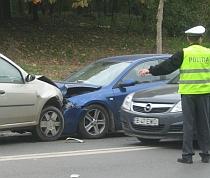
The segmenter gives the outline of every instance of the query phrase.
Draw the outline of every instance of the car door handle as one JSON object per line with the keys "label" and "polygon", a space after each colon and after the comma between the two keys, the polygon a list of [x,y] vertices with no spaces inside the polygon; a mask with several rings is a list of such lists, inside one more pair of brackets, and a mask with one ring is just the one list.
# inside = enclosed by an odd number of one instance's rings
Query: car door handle
{"label": "car door handle", "polygon": [[6,94],[5,93],[5,91],[4,90],[0,90],[0,95]]}

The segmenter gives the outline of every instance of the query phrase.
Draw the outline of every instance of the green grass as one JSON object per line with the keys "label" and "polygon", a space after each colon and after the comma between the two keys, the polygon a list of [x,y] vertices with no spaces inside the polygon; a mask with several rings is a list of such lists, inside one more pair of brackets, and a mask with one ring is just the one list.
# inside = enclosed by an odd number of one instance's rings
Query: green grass
{"label": "green grass", "polygon": [[[64,78],[72,72],[92,61],[104,57],[118,55],[142,53],[155,53],[156,51],[154,34],[153,36],[146,36],[134,31],[127,32],[124,27],[120,32],[119,27],[103,28],[97,27],[97,21],[87,21],[87,19],[78,20],[69,18],[56,22],[56,24],[48,19],[43,19],[38,23],[33,23],[25,19],[16,19],[7,23],[1,24],[0,29],[0,53],[4,54],[13,60],[25,69],[27,72],[35,74],[43,74],[55,80],[60,80]],[[176,51],[181,49],[187,45],[186,39],[182,38],[166,38],[164,35],[163,46],[163,53],[173,53]],[[109,21],[103,22],[107,25]]]}

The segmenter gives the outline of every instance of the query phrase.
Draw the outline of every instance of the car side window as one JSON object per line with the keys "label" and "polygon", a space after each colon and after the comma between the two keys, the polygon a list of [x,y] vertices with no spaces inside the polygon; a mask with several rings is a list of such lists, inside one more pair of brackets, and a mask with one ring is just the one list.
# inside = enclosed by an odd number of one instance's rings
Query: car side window
{"label": "car side window", "polygon": [[143,77],[142,78],[139,74],[140,69],[147,68],[151,67],[150,66],[156,65],[161,61],[155,60],[151,61],[148,61],[140,64],[135,67],[129,71],[127,75],[123,78],[123,81],[132,79],[133,80],[137,81],[138,83],[149,82],[156,81],[160,80],[160,76],[154,76],[150,75],[150,74]]}
{"label": "car side window", "polygon": [[9,83],[22,84],[23,82],[23,80],[19,70],[9,63],[1,58],[0,59],[0,83]]}

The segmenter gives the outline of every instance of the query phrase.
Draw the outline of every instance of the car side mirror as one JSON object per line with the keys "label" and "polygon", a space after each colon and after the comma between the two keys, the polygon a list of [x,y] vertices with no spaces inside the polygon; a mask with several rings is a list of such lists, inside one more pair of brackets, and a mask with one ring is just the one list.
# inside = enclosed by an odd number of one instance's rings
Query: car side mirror
{"label": "car side mirror", "polygon": [[133,86],[138,83],[136,82],[138,81],[130,80],[124,80],[126,81],[121,81],[118,85],[118,87],[122,88],[123,87]]}
{"label": "car side mirror", "polygon": [[26,82],[30,82],[34,80],[36,78],[35,75],[29,74],[28,74],[25,79]]}

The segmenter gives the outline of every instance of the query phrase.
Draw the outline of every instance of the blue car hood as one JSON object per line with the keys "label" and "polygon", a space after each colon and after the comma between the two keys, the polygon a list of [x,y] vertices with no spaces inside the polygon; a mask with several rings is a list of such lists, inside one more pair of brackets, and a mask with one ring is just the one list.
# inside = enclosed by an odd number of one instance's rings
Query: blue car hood
{"label": "blue car hood", "polygon": [[68,98],[76,95],[80,95],[86,93],[92,92],[100,89],[102,87],[100,86],[90,84],[82,83],[73,83],[59,82],[55,82],[58,87],[62,92],[64,96],[64,97]]}

